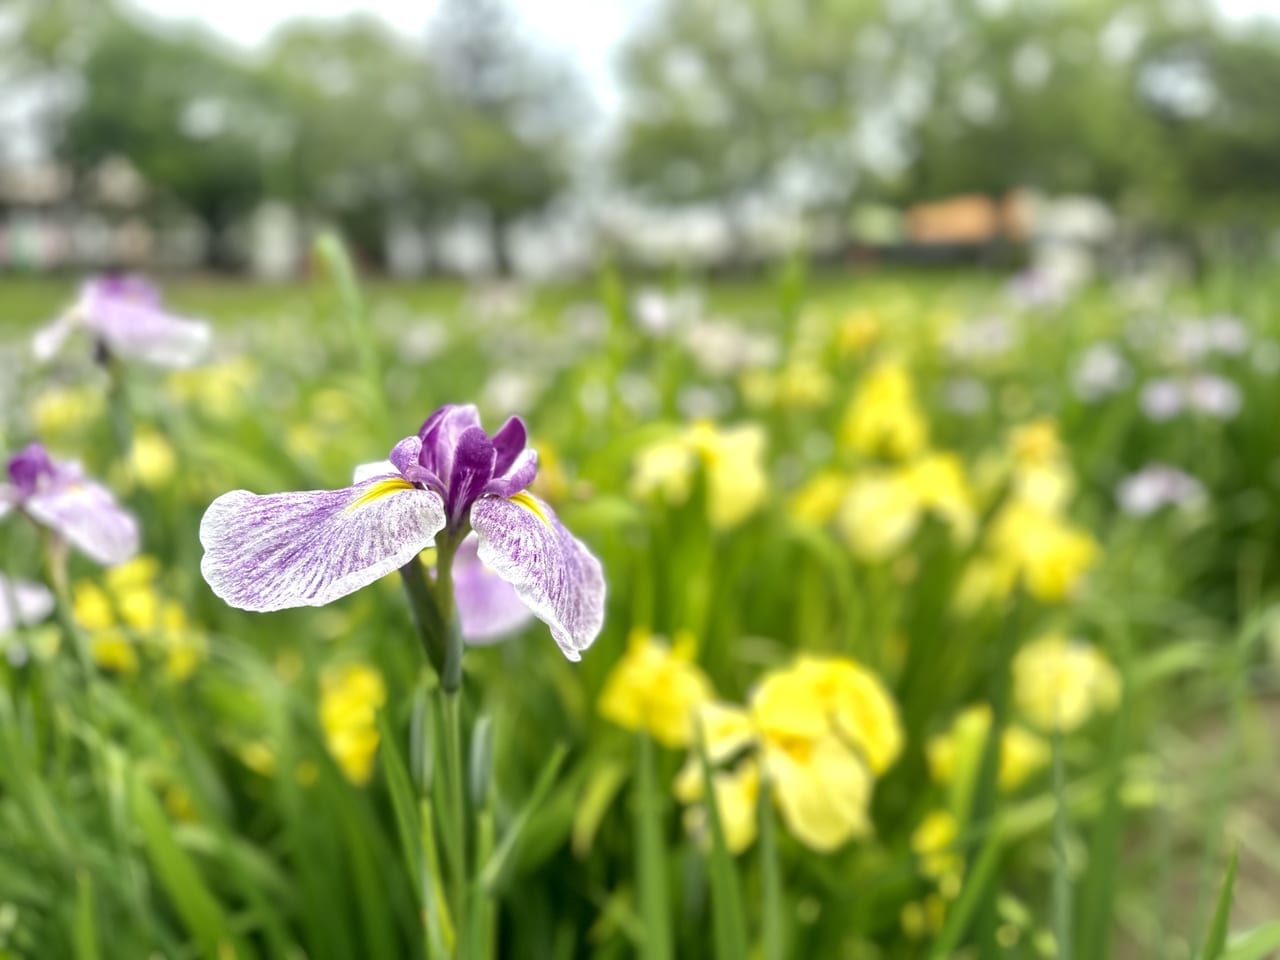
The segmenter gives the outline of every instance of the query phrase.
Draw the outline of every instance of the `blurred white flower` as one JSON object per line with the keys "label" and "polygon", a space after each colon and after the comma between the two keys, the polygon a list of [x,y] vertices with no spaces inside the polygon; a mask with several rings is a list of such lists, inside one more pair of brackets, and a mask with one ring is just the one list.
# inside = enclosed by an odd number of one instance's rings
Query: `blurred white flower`
{"label": "blurred white flower", "polygon": [[1152,421],[1163,422],[1176,417],[1185,408],[1182,388],[1177,381],[1169,378],[1160,378],[1149,382],[1141,390],[1140,405],[1145,415]]}
{"label": "blurred white flower", "polygon": [[489,411],[530,410],[542,390],[542,379],[523,370],[501,369],[494,372],[485,383],[481,395],[481,405]]}
{"label": "blurred white flower", "polygon": [[1209,341],[1212,349],[1220,353],[1230,355],[1241,355],[1248,350],[1250,339],[1249,329],[1241,318],[1228,314],[1219,314],[1209,318],[1206,322]]}
{"label": "blurred white flower", "polygon": [[1239,412],[1243,403],[1241,391],[1233,381],[1218,375],[1205,373],[1194,376],[1185,384],[1184,397],[1187,406],[1191,409],[1216,419],[1233,419]]}
{"label": "blurred white flower", "polygon": [[949,410],[961,415],[970,416],[978,414],[986,410],[990,402],[989,392],[986,386],[981,380],[971,377],[962,377],[949,380],[943,386],[943,404]]}
{"label": "blurred white flower", "polygon": [[596,303],[585,302],[572,305],[565,310],[564,317],[565,325],[574,339],[581,343],[597,343],[604,340],[608,329],[608,316],[603,307]]}
{"label": "blurred white flower", "polygon": [[684,290],[671,296],[657,289],[646,288],[637,292],[633,298],[631,308],[633,318],[641,330],[654,337],[666,337],[682,327],[692,324],[702,312],[702,297],[696,291]]}
{"label": "blurred white flower", "polygon": [[423,317],[409,326],[402,327],[397,341],[401,359],[413,363],[420,363],[433,359],[447,347],[449,340],[449,332],[447,326],[437,318]]}
{"label": "blurred white flower", "polygon": [[1129,362],[1115,345],[1105,341],[1092,344],[1080,358],[1075,371],[1073,381],[1077,396],[1087,402],[1096,402],[1127,387],[1133,378]]}
{"label": "blurred white flower", "polygon": [[688,420],[715,420],[725,415],[733,403],[731,396],[726,396],[725,392],[713,387],[689,386],[682,389],[677,396],[677,405],[682,415]]}
{"label": "blurred white flower", "polygon": [[631,413],[640,418],[646,419],[656,415],[659,405],[659,396],[656,388],[648,377],[634,372],[628,372],[620,375],[615,383],[620,401]]}
{"label": "blurred white flower", "polygon": [[731,321],[715,320],[700,322],[690,327],[685,334],[684,343],[702,371],[710,376],[721,377],[755,367],[768,367],[776,363],[779,353],[778,341],[770,334],[750,331]]}
{"label": "blurred white flower", "polygon": [[1006,318],[996,314],[961,324],[947,331],[943,340],[944,349],[954,360],[969,361],[995,358],[1007,353],[1013,346],[1015,333],[1014,328]]}
{"label": "blurred white flower", "polygon": [[1151,463],[1141,470],[1124,478],[1117,487],[1116,495],[1119,506],[1128,515],[1138,517],[1148,516],[1167,506],[1186,506],[1203,501],[1206,496],[1205,488],[1196,478],[1177,468],[1159,463]]}

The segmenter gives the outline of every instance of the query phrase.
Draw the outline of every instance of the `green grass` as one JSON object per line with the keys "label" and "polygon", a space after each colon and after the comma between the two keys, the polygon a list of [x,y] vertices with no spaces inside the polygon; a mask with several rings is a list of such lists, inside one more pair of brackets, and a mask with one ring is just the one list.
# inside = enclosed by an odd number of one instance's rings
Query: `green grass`
{"label": "green grass", "polygon": [[[1141,310],[1101,285],[1056,311],[1022,314],[1004,302],[995,276],[956,274],[806,275],[795,267],[704,289],[707,316],[778,340],[778,361],[803,356],[830,374],[831,393],[816,406],[752,405],[738,374],[708,368],[679,337],[656,339],[637,329],[626,307],[639,283],[614,275],[532,291],[505,307],[458,284],[337,286],[326,276],[288,287],[176,279],[165,288],[174,309],[212,321],[218,362],[247,358],[246,373],[213,397],[205,380],[181,392],[162,370],[128,367],[124,400],[133,435],[161,435],[177,454],[173,471],[150,485],[130,481],[110,426],[106,382],[78,340],[50,368],[21,363],[0,423],[9,450],[38,437],[113,485],[142,522],[145,552],[161,561],[156,591],[179,605],[208,648],[190,676],[176,680],[140,634],[138,672],[80,671],[68,636],[56,652],[5,661],[0,689],[0,957],[445,957],[459,935],[473,956],[1039,957],[1054,938],[1080,957],[1262,957],[1278,943],[1270,893],[1280,881],[1280,840],[1266,815],[1275,806],[1276,604],[1280,555],[1280,447],[1273,421],[1280,385],[1280,282],[1222,270]],[[225,607],[200,579],[199,517],[215,495],[241,486],[261,492],[347,485],[353,465],[378,459],[442,402],[479,402],[488,428],[519,412],[543,454],[542,493],[601,558],[610,584],[605,631],[579,665],[566,662],[537,622],[503,644],[468,649],[459,717],[468,771],[463,865],[473,881],[462,897],[449,870],[459,839],[431,826],[450,822],[442,728],[422,692],[432,683],[398,577],[326,607],[254,616]],[[696,634],[698,660],[722,697],[742,704],[763,675],[803,651],[855,658],[874,667],[896,700],[908,738],[902,755],[876,784],[869,834],[823,854],[805,847],[763,800],[761,835],[748,853],[729,854],[716,816],[702,837],[687,832],[670,786],[686,755],[612,725],[596,711],[602,687],[635,628]],[[952,603],[968,554],[931,521],[883,564],[857,558],[836,524],[800,525],[786,507],[805,480],[831,465],[862,472],[875,465],[840,448],[840,427],[851,395],[880,358],[906,362],[936,448],[955,452],[975,478],[1014,425],[1047,415],[1058,423],[1077,482],[1068,513],[1102,544],[1084,589],[1064,605],[1028,600],[1012,626],[1000,610],[965,619]],[[990,763],[958,841],[968,866],[943,915],[913,936],[903,912],[941,892],[911,850],[911,832],[949,793],[928,776],[924,745],[966,705],[1002,697],[1000,680],[1018,646],[1053,628],[1090,641],[1119,669],[1123,699],[1060,741],[1058,757],[1014,793],[998,792]],[[768,498],[743,524],[724,531],[708,526],[705,476],[683,503],[651,502],[631,492],[635,454],[711,404],[720,423],[758,422],[767,430]],[[1242,411],[1227,423],[1198,417],[1153,424],[1140,413],[1138,386],[1172,369],[1158,349],[1132,340],[1135,319],[1154,317],[1158,337],[1179,316],[1237,312],[1249,324],[1251,351],[1204,361],[1242,389]],[[367,784],[351,783],[326,747],[319,707],[327,671],[349,661],[374,665],[386,682],[379,759]],[[1209,494],[1201,509],[1130,519],[1116,508],[1115,483],[1152,460],[1193,472]],[[74,295],[72,281],[0,280],[0,336],[18,346]],[[1081,351],[1102,338],[1118,345],[1134,371],[1130,385],[1096,406],[1076,397],[1071,378]],[[1005,354],[959,361],[942,347],[946,329],[992,312],[1007,314],[1013,341]],[[0,520],[4,572],[43,580],[40,540],[25,522]],[[882,337],[864,352],[838,350],[841,324],[856,309],[876,317]],[[991,402],[969,416],[947,406],[948,385],[960,376],[982,383]],[[59,627],[43,624],[2,641],[45,651]],[[73,555],[71,591],[105,575]],[[83,391],[56,417],[48,393]],[[648,282],[673,290],[682,271]]]}

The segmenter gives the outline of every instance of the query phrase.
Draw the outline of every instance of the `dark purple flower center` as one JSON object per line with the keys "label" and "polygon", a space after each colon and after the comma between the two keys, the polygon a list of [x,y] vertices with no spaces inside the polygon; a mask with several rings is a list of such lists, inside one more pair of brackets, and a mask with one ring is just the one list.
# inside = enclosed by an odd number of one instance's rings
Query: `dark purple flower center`
{"label": "dark purple flower center", "polygon": [[54,467],[44,447],[38,443],[32,443],[9,459],[8,468],[10,480],[23,497],[34,494],[42,477],[53,477],[55,473]]}
{"label": "dark purple flower center", "polygon": [[519,417],[511,417],[492,437],[485,431],[473,406],[448,405],[434,412],[424,423],[418,435],[419,444],[416,459],[399,458],[393,450],[392,459],[407,479],[437,491],[444,500],[450,530],[457,533],[465,528],[471,505],[485,494],[509,497],[525,489],[534,478],[537,466],[536,452],[527,447],[527,430]]}

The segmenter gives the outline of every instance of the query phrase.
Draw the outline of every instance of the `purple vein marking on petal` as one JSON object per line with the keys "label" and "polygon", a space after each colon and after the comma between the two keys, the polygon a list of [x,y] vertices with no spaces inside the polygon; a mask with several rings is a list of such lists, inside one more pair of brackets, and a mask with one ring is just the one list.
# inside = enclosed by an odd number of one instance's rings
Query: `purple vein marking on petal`
{"label": "purple vein marking on petal", "polygon": [[434,542],[435,534],[444,527],[443,502],[437,493],[384,480],[372,480],[337,491],[310,491],[258,496],[242,490],[224,494],[212,503],[201,522],[200,539],[206,551],[200,568],[214,592],[235,608],[260,611],[327,604],[392,572]]}
{"label": "purple vein marking on petal", "polygon": [[449,481],[449,504],[451,521],[457,521],[480,494],[492,476],[496,454],[493,443],[481,427],[471,427],[463,432],[456,447],[452,472]]}
{"label": "purple vein marking on petal", "polygon": [[479,537],[478,556],[483,563],[508,582],[539,619],[547,623],[557,644],[568,659],[577,660],[598,634],[603,623],[606,587],[600,562],[561,523],[548,505],[525,493],[531,506],[512,500],[487,496],[473,504],[470,522]]}

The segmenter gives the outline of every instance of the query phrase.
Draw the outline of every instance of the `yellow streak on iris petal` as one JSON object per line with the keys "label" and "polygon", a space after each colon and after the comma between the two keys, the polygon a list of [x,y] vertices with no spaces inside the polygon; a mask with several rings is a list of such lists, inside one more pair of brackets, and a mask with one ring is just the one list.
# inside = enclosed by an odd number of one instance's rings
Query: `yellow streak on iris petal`
{"label": "yellow streak on iris petal", "polygon": [[371,502],[400,491],[413,489],[415,485],[401,477],[395,477],[379,480],[373,483],[357,498],[347,505],[344,512],[352,513]]}
{"label": "yellow streak on iris petal", "polygon": [[550,521],[542,505],[527,492],[522,491],[510,496],[509,500],[524,507],[537,516],[546,526],[550,527]]}

